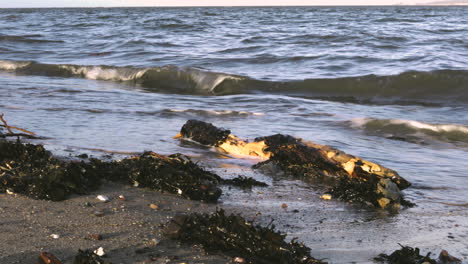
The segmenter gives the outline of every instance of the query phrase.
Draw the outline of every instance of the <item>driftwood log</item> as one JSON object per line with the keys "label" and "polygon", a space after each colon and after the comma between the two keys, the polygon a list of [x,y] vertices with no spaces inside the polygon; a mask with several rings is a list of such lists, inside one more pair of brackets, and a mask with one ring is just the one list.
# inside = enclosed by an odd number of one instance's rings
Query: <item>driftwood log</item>
{"label": "driftwood log", "polygon": [[256,156],[264,160],[253,167],[259,169],[272,166],[290,175],[301,178],[311,178],[328,180],[332,179],[332,188],[328,191],[335,197],[352,202],[369,203],[380,208],[399,208],[401,204],[410,204],[404,200],[400,191],[410,186],[409,182],[403,178],[395,171],[380,165],[346,153],[331,147],[301,140],[288,135],[277,134],[270,136],[256,138],[252,143],[241,139],[232,134],[230,130],[216,127],[212,124],[196,120],[188,120],[176,137],[187,138],[202,144],[215,147],[224,152],[234,155],[243,155]]}

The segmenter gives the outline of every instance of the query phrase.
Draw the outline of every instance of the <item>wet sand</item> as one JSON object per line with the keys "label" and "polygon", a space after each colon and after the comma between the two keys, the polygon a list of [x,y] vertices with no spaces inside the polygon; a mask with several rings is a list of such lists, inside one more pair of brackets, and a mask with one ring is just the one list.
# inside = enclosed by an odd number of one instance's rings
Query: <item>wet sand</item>
{"label": "wet sand", "polygon": [[[87,195],[73,196],[64,201],[58,202],[31,199],[21,195],[0,194],[0,263],[36,263],[40,251],[51,252],[66,263],[71,263],[79,249],[93,249],[103,247],[111,263],[234,263],[231,257],[208,255],[201,248],[181,244],[164,238],[162,234],[162,226],[176,214],[196,212],[214,212],[218,206],[224,208],[228,213],[235,212],[263,226],[270,224],[273,219],[278,230],[288,233],[288,240],[297,237],[312,249],[312,256],[333,263],[373,263],[373,258],[381,253],[390,253],[399,248],[398,243],[420,248],[425,255],[430,250],[436,257],[441,249],[446,249],[452,254],[466,261],[468,225],[466,219],[468,212],[464,206],[450,206],[442,210],[422,205],[393,214],[386,211],[358,207],[337,200],[325,201],[319,198],[324,189],[317,183],[264,175],[250,169],[250,160],[222,159],[223,162],[211,160],[198,160],[202,166],[224,177],[249,176],[268,183],[269,187],[242,190],[234,187],[222,186],[223,194],[218,204],[209,204],[185,199],[171,194],[104,181],[98,190]],[[99,194],[111,197],[110,202],[105,203],[96,199]],[[100,234],[104,238],[99,241],[89,239],[88,234]],[[93,215],[93,211],[104,211],[103,217]],[[159,209],[151,209],[148,204],[157,204]],[[119,194],[126,196],[126,201],[118,199]],[[60,235],[57,239],[51,238],[52,234]]]}
{"label": "wet sand", "polygon": [[[109,257],[105,259],[115,264],[122,263],[214,263],[231,263],[231,258],[220,256],[207,255],[201,248],[182,245],[174,241],[165,239],[162,234],[162,225],[176,214],[195,212],[213,212],[216,208],[216,204],[208,204],[181,198],[171,194],[167,194],[156,191],[113,183],[105,182],[100,189],[87,195],[75,196],[60,202],[55,202],[40,200],[34,200],[21,195],[11,194],[0,194],[0,263],[11,264],[35,264],[41,251],[51,252],[65,263],[72,263],[74,256],[78,253],[78,249],[95,249],[102,246]],[[99,201],[96,196],[100,194],[107,196],[112,199],[108,202]],[[89,238],[88,234],[101,234],[102,240],[97,241]],[[97,210],[104,211],[104,216],[96,216],[92,213]],[[159,209],[151,209],[148,204],[157,204]],[[119,194],[126,197],[125,201],[118,199]],[[57,239],[51,238],[52,234],[60,235]]]}

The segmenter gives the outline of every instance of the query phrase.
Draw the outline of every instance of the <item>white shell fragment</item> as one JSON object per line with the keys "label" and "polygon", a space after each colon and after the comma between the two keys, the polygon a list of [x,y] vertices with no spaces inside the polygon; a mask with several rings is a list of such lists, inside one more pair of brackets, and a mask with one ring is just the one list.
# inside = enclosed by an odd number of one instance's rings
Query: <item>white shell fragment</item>
{"label": "white shell fragment", "polygon": [[235,263],[245,263],[245,259],[241,257],[235,257],[234,260]]}
{"label": "white shell fragment", "polygon": [[51,234],[50,237],[54,239],[57,239],[61,237],[57,234]]}
{"label": "white shell fragment", "polygon": [[106,253],[104,251],[103,247],[99,247],[98,249],[94,250],[94,253],[99,256],[101,257],[105,255]]}
{"label": "white shell fragment", "polygon": [[104,202],[108,202],[110,201],[109,197],[108,197],[104,195],[99,195],[98,194],[97,199]]}

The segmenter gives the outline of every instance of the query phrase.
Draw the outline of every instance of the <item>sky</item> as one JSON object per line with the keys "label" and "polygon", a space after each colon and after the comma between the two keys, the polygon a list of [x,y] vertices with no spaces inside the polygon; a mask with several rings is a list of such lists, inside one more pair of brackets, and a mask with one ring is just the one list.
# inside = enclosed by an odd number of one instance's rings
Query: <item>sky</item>
{"label": "sky", "polygon": [[199,0],[195,1],[191,0],[0,0],[0,8],[21,7],[101,7],[124,6],[243,6],[262,5],[266,6],[275,5],[390,5],[399,3],[408,4],[415,4],[428,2],[428,0],[344,0]]}

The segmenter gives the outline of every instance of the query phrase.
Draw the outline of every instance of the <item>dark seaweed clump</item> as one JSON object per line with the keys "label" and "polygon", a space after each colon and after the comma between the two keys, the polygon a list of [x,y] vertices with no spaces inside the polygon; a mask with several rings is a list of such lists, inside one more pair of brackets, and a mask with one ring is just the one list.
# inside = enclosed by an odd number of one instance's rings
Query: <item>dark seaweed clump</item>
{"label": "dark seaweed clump", "polygon": [[378,200],[384,197],[383,195],[369,190],[376,190],[377,188],[378,180],[375,178],[371,178],[367,180],[356,178],[340,178],[334,186],[327,191],[334,197],[341,200],[355,203],[366,204],[371,204],[379,208]]}
{"label": "dark seaweed clump", "polygon": [[105,162],[93,158],[90,162],[78,161],[66,161],[57,159],[41,145],[25,144],[18,142],[0,141],[0,191],[8,190],[37,199],[44,199],[57,201],[66,199],[70,194],[84,194],[99,187],[102,179],[125,182],[143,187],[147,187],[180,195],[190,199],[208,201],[217,201],[222,192],[217,186],[221,178],[217,175],[204,170],[194,163],[188,157],[178,154],[165,157],[152,152],[146,152],[141,155],[119,161]]}
{"label": "dark seaweed clump", "polygon": [[346,176],[348,175],[346,171],[325,159],[323,157],[317,149],[307,146],[297,139],[288,135],[277,134],[271,136],[254,139],[258,141],[264,140],[266,145],[269,146],[264,150],[271,153],[271,157],[268,161],[255,165],[254,168],[259,167],[263,164],[272,162],[278,166],[282,170],[288,174],[297,177],[305,177],[303,178],[313,177],[336,176]]}
{"label": "dark seaweed clump", "polygon": [[250,177],[238,176],[238,177],[231,179],[223,179],[221,183],[223,184],[230,185],[242,188],[251,188],[255,186],[262,187],[266,187],[269,185],[263,182],[259,181],[258,181]]}
{"label": "dark seaweed clump", "polygon": [[74,259],[73,264],[112,264],[111,262],[103,260],[101,257],[96,254],[91,250],[84,250],[86,251],[79,250],[78,254],[74,257]]}
{"label": "dark seaweed clump", "polygon": [[264,264],[314,264],[325,263],[310,256],[310,249],[303,244],[293,240],[288,243],[284,240],[286,235],[274,231],[274,226],[268,227],[254,226],[252,222],[248,222],[242,217],[238,215],[234,215],[226,216],[223,210],[219,210],[212,214],[193,214],[175,217],[166,227],[166,235],[171,238],[185,243],[196,244],[201,244],[208,253],[223,253],[233,257],[243,257],[247,263]]}
{"label": "dark seaweed clump", "polygon": [[206,171],[191,161],[188,157],[181,154],[176,154],[168,156],[163,156],[153,152],[145,152],[140,156],[107,163],[94,160],[93,161],[107,179],[114,181],[121,181],[142,187],[147,187],[158,190],[177,194],[190,199],[208,201],[213,202],[217,201],[221,194],[221,190],[217,186],[221,178],[217,175],[210,172]]}
{"label": "dark seaweed clump", "polygon": [[[397,207],[392,208],[398,209],[400,205],[410,208],[415,206],[415,204],[403,198],[400,194],[397,188],[393,189],[389,187],[383,187],[383,185],[395,184],[388,179],[382,179],[370,173],[371,177],[365,178],[354,177],[340,178],[328,192],[334,197],[344,201],[363,204],[371,204],[376,207],[386,208],[389,203]],[[354,170],[358,171],[359,167]]]}
{"label": "dark seaweed clump", "polygon": [[[399,189],[396,183],[389,179],[383,179],[378,175],[364,171],[358,166],[354,169],[353,175],[351,175],[338,164],[329,160],[321,153],[320,149],[305,144],[300,140],[288,135],[277,134],[270,136],[256,139],[256,141],[264,140],[268,147],[264,150],[271,153],[270,159],[264,162],[254,165],[254,168],[260,168],[266,164],[271,163],[287,174],[295,177],[307,179],[319,179],[333,186],[329,191],[334,197],[346,201],[374,206],[384,208],[399,208],[400,204],[403,200]],[[415,205],[408,202],[404,201],[404,205]]]}
{"label": "dark seaweed clump", "polygon": [[180,132],[183,137],[191,139],[204,145],[217,146],[225,141],[231,132],[232,131],[226,129],[218,128],[210,123],[205,122],[196,120],[188,120],[182,127]]}
{"label": "dark seaweed clump", "polygon": [[419,264],[426,263],[435,264],[438,262],[430,257],[430,252],[425,256],[420,255],[420,248],[413,248],[406,246],[400,245],[401,249],[395,251],[389,255],[384,254],[380,254],[380,255],[374,259],[381,262],[385,262],[391,264]]}
{"label": "dark seaweed clump", "polygon": [[96,171],[92,169],[90,165],[83,162],[66,162],[54,158],[50,152],[45,150],[42,145],[24,144],[18,142],[0,141],[0,191],[4,191],[7,189],[16,193],[24,194],[35,199],[44,199],[57,201],[64,199],[72,193],[83,194],[95,189],[100,185],[100,178]]}

